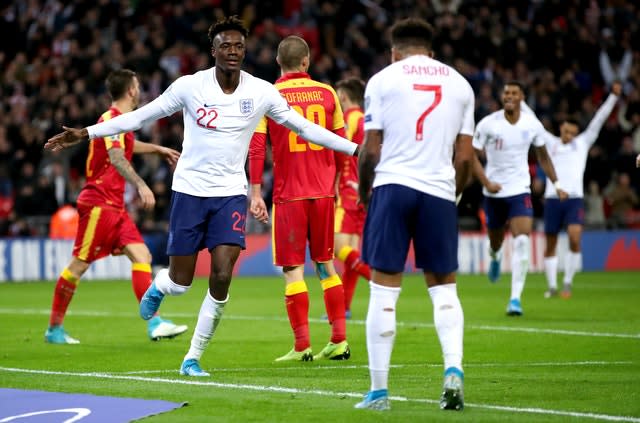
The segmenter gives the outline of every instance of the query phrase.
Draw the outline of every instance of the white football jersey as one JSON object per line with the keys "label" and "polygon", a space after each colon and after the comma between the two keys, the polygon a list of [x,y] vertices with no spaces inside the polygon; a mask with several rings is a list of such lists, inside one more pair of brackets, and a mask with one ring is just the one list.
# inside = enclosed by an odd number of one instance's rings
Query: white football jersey
{"label": "white football jersey", "polygon": [[172,190],[196,196],[209,197],[238,195],[247,193],[247,181],[245,173],[245,164],[250,140],[254,130],[262,116],[267,114],[280,124],[284,119],[281,115],[288,112],[289,106],[272,84],[242,71],[238,88],[231,94],[225,94],[218,83],[213,69],[207,69],[194,74],[181,77],[172,83],[160,97],[166,99],[164,110],[169,114],[182,110],[184,125],[184,137],[182,153],[174,174]]}
{"label": "white football jersey", "polygon": [[534,115],[521,111],[519,119],[515,124],[511,124],[505,117],[503,108],[483,118],[477,125],[473,141],[474,148],[485,151],[487,161],[485,169],[486,176],[491,181],[499,184],[503,187],[498,193],[492,194],[483,188],[484,196],[500,198],[530,193],[531,180],[529,171],[528,158],[529,149],[532,144],[537,148],[545,145],[546,132],[541,122]]}
{"label": "white football jersey", "polygon": [[367,84],[365,92],[365,130],[383,130],[383,141],[380,161],[375,169],[374,187],[389,184],[400,184],[451,201],[455,201],[455,171],[452,161],[455,143],[458,133],[472,136],[474,128],[474,93],[469,83],[453,68],[425,55],[413,55],[388,66],[372,77]]}
{"label": "white football jersey", "polygon": [[163,94],[148,104],[136,110],[88,127],[89,138],[102,137],[138,129],[144,124],[179,111],[183,111],[184,129],[183,149],[174,174],[172,187],[174,191],[202,197],[220,197],[247,194],[247,182],[245,172],[245,163],[252,134],[264,114],[316,144],[351,155],[355,152],[357,145],[309,121],[289,107],[286,101],[272,84],[241,71],[239,84],[232,94],[224,94],[215,76],[215,67],[195,73],[178,78]]}
{"label": "white football jersey", "polygon": [[[547,132],[547,148],[555,169],[558,180],[563,190],[567,192],[570,198],[583,198],[583,177],[590,147],[594,144],[603,125],[615,106],[618,97],[611,93],[606,100],[600,107],[584,132],[580,133],[568,143],[564,144],[559,137]],[[556,189],[547,177],[544,198],[558,198]]]}

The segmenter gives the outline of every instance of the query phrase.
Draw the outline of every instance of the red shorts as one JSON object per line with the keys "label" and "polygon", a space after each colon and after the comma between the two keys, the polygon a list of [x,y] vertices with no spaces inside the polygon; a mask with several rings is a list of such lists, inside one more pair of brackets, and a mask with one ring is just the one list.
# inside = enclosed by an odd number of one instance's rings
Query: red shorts
{"label": "red shorts", "polygon": [[299,266],[305,263],[306,246],[308,239],[311,259],[317,262],[324,262],[332,260],[334,256],[334,237],[333,228],[335,209],[334,198],[326,197],[327,198],[297,200],[279,204],[273,206],[273,223],[272,228],[274,263],[279,266]]}
{"label": "red shorts", "polygon": [[337,207],[335,214],[335,225],[334,229],[336,233],[352,234],[362,236],[366,216],[366,212],[363,207],[353,210],[346,210],[341,207]]}
{"label": "red shorts", "polygon": [[126,211],[109,208],[78,204],[79,224],[72,255],[85,262],[90,263],[111,254],[121,254],[123,248],[127,245],[135,243],[144,243],[142,236]]}

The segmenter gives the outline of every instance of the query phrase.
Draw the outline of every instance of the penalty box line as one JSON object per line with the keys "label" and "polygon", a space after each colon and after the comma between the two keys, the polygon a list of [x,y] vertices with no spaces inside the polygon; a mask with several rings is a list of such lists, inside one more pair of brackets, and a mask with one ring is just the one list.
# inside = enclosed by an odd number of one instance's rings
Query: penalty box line
{"label": "penalty box line", "polygon": [[[103,379],[148,382],[168,384],[176,384],[192,386],[202,386],[263,392],[294,394],[302,394],[341,398],[346,397],[362,399],[363,393],[339,392],[320,390],[307,390],[275,386],[225,383],[210,381],[134,376],[94,372],[68,372],[0,367],[0,371],[31,374],[69,376]],[[610,421],[640,423],[640,417],[611,415],[595,413],[547,409],[532,407],[515,407],[487,404],[466,402],[465,406],[476,408],[523,414],[532,414],[560,416]],[[395,401],[436,404],[440,403],[436,400],[411,398],[400,396],[390,396],[390,400]]]}

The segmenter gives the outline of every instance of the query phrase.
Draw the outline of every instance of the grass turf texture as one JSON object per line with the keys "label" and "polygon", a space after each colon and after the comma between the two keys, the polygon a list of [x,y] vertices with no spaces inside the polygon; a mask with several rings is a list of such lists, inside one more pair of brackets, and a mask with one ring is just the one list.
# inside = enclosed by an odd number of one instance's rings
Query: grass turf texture
{"label": "grass turf texture", "polygon": [[[398,305],[398,331],[389,382],[392,410],[386,413],[352,409],[369,387],[364,321],[368,302],[368,285],[360,280],[352,308],[354,319],[348,323],[348,336],[352,352],[351,360],[298,363],[274,363],[273,359],[290,350],[293,341],[283,302],[283,283],[280,278],[234,278],[224,318],[200,364],[213,375],[208,378],[183,378],[177,373],[189,343],[206,286],[205,280],[197,280],[190,291],[182,297],[167,297],[161,308],[162,316],[190,326],[189,332],[175,339],[152,343],[146,336],[146,325],[137,315],[137,307],[129,282],[81,282],[64,325],[70,334],[81,341],[80,345],[50,346],[43,341],[54,284],[47,282],[0,284],[0,387],[4,387],[190,402],[188,407],[144,420],[149,422],[252,421],[452,421],[553,422],[611,420],[640,422],[640,280],[637,273],[578,273],[572,299],[543,299],[546,282],[541,274],[529,275],[523,298],[524,317],[506,317],[505,310],[509,294],[509,274],[494,286],[483,276],[459,276],[458,289],[465,315],[465,409],[462,413],[439,411],[438,404],[443,372],[440,348],[432,321],[432,307],[421,276],[406,276]],[[311,336],[315,353],[329,340],[329,324],[318,319],[325,311],[318,280],[309,275]]]}

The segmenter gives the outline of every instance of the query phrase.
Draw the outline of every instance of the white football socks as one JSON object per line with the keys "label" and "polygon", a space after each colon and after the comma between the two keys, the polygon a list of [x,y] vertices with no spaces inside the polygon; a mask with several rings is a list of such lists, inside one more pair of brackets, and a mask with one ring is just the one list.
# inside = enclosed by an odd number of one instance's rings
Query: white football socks
{"label": "white football socks", "polygon": [[209,342],[213,336],[222,316],[225,306],[229,300],[229,296],[223,301],[214,300],[208,289],[199,312],[197,323],[191,342],[190,348],[187,354],[185,355],[184,360],[193,359],[199,360],[204,352]]}
{"label": "white football socks", "polygon": [[551,256],[549,257],[545,257],[544,262],[544,268],[549,290],[557,290],[557,280],[558,256]]}
{"label": "white football socks", "polygon": [[445,370],[451,367],[455,367],[462,370],[463,340],[464,315],[457,293],[457,289],[455,283],[433,286],[428,289],[433,304],[434,316],[434,323],[443,354]]}
{"label": "white football socks", "polygon": [[502,248],[498,249],[500,250],[494,251],[489,245],[489,254],[491,259],[499,261],[502,259]]}
{"label": "white football socks", "polygon": [[168,269],[164,268],[158,272],[153,280],[153,282],[158,290],[162,293],[166,295],[170,295],[175,296],[184,294],[190,287],[177,284],[171,280]]}
{"label": "white football socks", "polygon": [[565,266],[564,279],[563,283],[570,286],[572,284],[573,278],[575,274],[579,268],[581,260],[581,252],[576,252],[568,251],[565,258]]}
{"label": "white football socks", "polygon": [[401,289],[382,286],[370,280],[370,298],[366,321],[366,333],[370,375],[371,377],[371,390],[387,389],[388,385],[388,378],[391,355],[396,334],[396,305]]}
{"label": "white football socks", "polygon": [[528,269],[529,259],[530,240],[528,235],[518,235],[513,239],[512,252],[512,272],[511,295],[511,299],[516,299],[520,300],[525,283]]}

